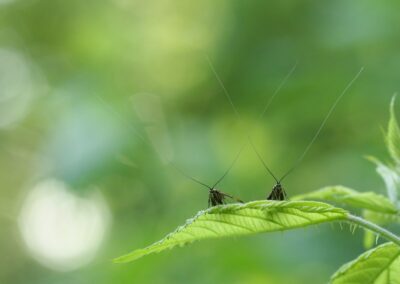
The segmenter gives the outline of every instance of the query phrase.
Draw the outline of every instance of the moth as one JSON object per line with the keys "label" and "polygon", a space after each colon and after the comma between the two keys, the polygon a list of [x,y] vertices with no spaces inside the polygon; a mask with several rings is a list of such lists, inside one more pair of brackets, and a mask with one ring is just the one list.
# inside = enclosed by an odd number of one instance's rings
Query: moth
{"label": "moth", "polygon": [[235,201],[240,203],[244,203],[242,200],[234,196],[228,194],[221,191],[216,188],[221,181],[225,178],[236,163],[240,156],[240,155],[244,148],[244,146],[242,146],[242,147],[238,153],[228,169],[225,172],[213,185],[214,186],[210,186],[190,176],[184,172],[178,167],[175,164],[171,162],[171,166],[172,166],[184,176],[198,184],[199,184],[208,189],[209,192],[208,197],[208,207],[226,204],[226,198],[229,198]]}
{"label": "moth", "polygon": [[[225,173],[219,178],[217,182],[216,181],[212,187],[190,176],[183,171],[174,163],[169,160],[167,164],[173,167],[184,176],[193,181],[207,188],[209,192],[208,197],[208,207],[226,204],[226,199],[229,198],[237,202],[244,203],[242,200],[234,196],[221,191],[216,188],[228,174],[233,167],[237,161],[239,157],[245,146],[244,144],[239,152]],[[100,97],[96,96],[100,103],[106,107],[117,117],[126,124],[127,128],[136,136],[148,147],[153,150],[151,142],[146,139],[145,136],[141,135],[136,129],[129,124],[125,122],[121,116],[108,104]]]}
{"label": "moth", "polygon": [[277,179],[265,162],[257,150],[254,144],[251,139],[248,135],[249,141],[257,155],[267,171],[274,179],[276,183],[273,187],[271,192],[267,196],[267,200],[275,200],[282,201],[287,199],[287,195],[282,185],[282,181],[288,176],[300,165],[320,134],[325,125],[340,101],[360,75],[363,72],[364,68],[361,68],[355,76],[347,85],[334,102],[328,112],[315,134],[307,146],[304,151],[291,168],[279,179]]}
{"label": "moth", "polygon": [[[362,67],[351,81],[347,85],[334,102],[308,146],[307,146],[302,154],[291,168],[279,179],[277,179],[257,150],[257,149],[251,139],[250,135],[250,131],[247,131],[248,142],[250,143],[253,149],[269,174],[274,178],[275,182],[271,192],[267,196],[267,200],[273,200],[282,201],[287,199],[287,194],[285,190],[282,185],[282,181],[291,173],[296,169],[303,160],[310,149],[318,137],[329,118],[342,98],[361,74],[365,68]],[[239,113],[232,100],[230,95],[215,69],[208,56],[207,59],[208,63],[217,80],[220,85],[232,108],[239,120],[242,120]],[[267,103],[267,104],[260,115],[258,119],[260,119],[264,116],[272,101],[297,67],[297,63],[296,63],[275,91]]]}

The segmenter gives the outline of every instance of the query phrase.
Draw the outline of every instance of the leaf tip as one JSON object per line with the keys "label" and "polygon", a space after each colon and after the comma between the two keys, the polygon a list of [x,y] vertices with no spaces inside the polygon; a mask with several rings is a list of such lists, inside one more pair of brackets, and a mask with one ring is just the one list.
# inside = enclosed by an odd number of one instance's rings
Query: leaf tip
{"label": "leaf tip", "polygon": [[395,110],[394,110],[396,99],[398,95],[397,91],[396,93],[394,93],[391,99],[390,106],[390,113],[392,118],[396,117],[395,116]]}
{"label": "leaf tip", "polygon": [[114,264],[120,264],[128,262],[125,258],[124,256],[120,256],[122,257],[117,257],[111,260]]}
{"label": "leaf tip", "polygon": [[142,257],[143,256],[140,252],[140,250],[138,250],[131,252],[131,253],[120,256],[113,259],[112,260],[113,263],[116,264],[122,264],[132,262]]}
{"label": "leaf tip", "polygon": [[394,104],[398,94],[399,93],[395,92],[392,97],[391,101],[391,105],[393,105]]}

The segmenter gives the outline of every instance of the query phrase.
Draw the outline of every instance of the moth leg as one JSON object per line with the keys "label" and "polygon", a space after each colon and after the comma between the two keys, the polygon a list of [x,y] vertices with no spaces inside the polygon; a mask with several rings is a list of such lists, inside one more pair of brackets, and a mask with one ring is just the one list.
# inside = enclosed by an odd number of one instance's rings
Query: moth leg
{"label": "moth leg", "polygon": [[234,197],[228,194],[224,193],[222,193],[222,195],[228,197],[232,199],[234,199]]}
{"label": "moth leg", "polygon": [[224,196],[231,198],[231,199],[236,201],[240,203],[245,203],[245,202],[238,198],[227,194],[223,193]]}
{"label": "moth leg", "polygon": [[288,196],[285,190],[283,190],[284,198],[286,200],[288,200]]}
{"label": "moth leg", "polygon": [[235,197],[234,200],[235,200],[240,203],[246,203],[240,199]]}
{"label": "moth leg", "polygon": [[279,201],[283,199],[282,198],[283,195],[281,191],[275,191],[275,200]]}
{"label": "moth leg", "polygon": [[274,188],[270,196],[270,200],[277,200],[276,197],[276,191]]}

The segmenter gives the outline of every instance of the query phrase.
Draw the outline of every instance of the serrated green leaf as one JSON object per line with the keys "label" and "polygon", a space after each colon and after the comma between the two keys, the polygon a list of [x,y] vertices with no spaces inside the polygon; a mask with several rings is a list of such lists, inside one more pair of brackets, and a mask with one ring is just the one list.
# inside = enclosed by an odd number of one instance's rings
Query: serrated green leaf
{"label": "serrated green leaf", "polygon": [[392,243],[386,243],[364,253],[355,260],[343,266],[332,276],[331,281],[332,284],[363,284],[367,283],[374,284],[400,284],[400,247]]}
{"label": "serrated green leaf", "polygon": [[395,206],[385,196],[377,194],[373,192],[359,192],[349,188],[342,186],[329,186],[331,187],[326,187],[319,190],[302,195],[299,195],[292,198],[292,200],[302,200],[306,199],[317,200],[331,201],[350,206],[357,208],[368,209],[374,211],[386,213],[396,214],[398,212]]}
{"label": "serrated green leaf", "polygon": [[395,114],[394,106],[395,102],[396,96],[393,96],[390,106],[390,117],[386,139],[388,150],[392,158],[396,163],[398,165],[400,165],[400,131]]}
{"label": "serrated green leaf", "polygon": [[247,235],[261,233],[288,230],[336,220],[343,220],[347,218],[348,212],[344,210],[325,203],[309,201],[271,201],[264,200],[260,201],[255,201],[244,204],[233,204],[214,207],[200,212],[193,218],[188,220],[185,224],[161,240],[143,249],[136,250],[128,254],[115,259],[114,262],[120,263],[132,261],[149,254],[156,253],[199,240],[205,239]]}
{"label": "serrated green leaf", "polygon": [[398,200],[398,190],[400,183],[400,178],[398,174],[395,170],[379,161],[379,160],[373,157],[367,157],[367,159],[376,164],[377,168],[376,169],[377,173],[381,176],[385,183],[387,191],[388,196],[392,203],[397,205],[397,207],[399,207]]}

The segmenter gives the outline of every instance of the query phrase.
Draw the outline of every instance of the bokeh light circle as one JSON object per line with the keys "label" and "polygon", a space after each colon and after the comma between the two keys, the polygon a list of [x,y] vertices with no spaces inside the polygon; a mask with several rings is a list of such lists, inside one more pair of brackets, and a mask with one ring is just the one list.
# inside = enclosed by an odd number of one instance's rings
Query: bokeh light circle
{"label": "bokeh light circle", "polygon": [[70,271],[81,267],[91,262],[101,245],[110,223],[110,213],[108,207],[99,191],[93,191],[88,197],[82,197],[77,195],[69,189],[63,182],[52,179],[49,179],[41,182],[32,188],[30,192],[25,199],[19,217],[19,226],[22,237],[30,254],[40,263],[49,268],[60,271]]}

